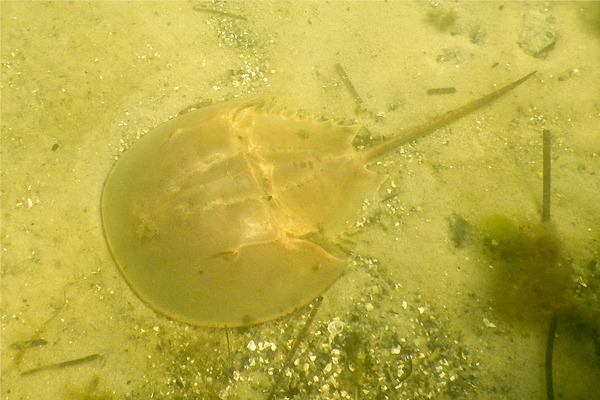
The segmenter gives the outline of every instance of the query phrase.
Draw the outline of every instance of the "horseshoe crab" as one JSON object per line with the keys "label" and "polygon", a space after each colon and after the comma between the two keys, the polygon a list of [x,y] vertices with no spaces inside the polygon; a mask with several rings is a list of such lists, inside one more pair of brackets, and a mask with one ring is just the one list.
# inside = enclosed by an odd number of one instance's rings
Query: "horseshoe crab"
{"label": "horseshoe crab", "polygon": [[358,152],[351,144],[361,125],[348,126],[288,116],[273,112],[258,100],[228,102],[202,108],[177,117],[149,132],[121,156],[107,178],[102,195],[101,208],[105,237],[114,260],[133,291],[152,308],[174,319],[192,324],[215,327],[239,327],[275,319],[307,304],[326,290],[344,272],[348,257],[336,244],[341,235],[356,219],[362,200],[382,185],[387,176],[370,171],[367,166],[389,151],[454,121],[502,96],[528,79],[532,73],[501,89],[370,148]]}

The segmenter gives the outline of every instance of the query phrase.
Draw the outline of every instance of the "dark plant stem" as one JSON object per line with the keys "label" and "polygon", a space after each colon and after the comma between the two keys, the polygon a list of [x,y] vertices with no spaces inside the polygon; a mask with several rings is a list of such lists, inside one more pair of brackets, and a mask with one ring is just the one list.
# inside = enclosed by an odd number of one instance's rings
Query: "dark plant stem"
{"label": "dark plant stem", "polygon": [[293,363],[293,359],[301,343],[305,338],[312,323],[315,318],[318,311],[323,300],[323,296],[320,296],[314,300],[312,309],[304,325],[297,336],[290,349],[281,369],[278,374],[274,374],[274,383],[267,400],[271,400],[275,398],[277,391],[285,373],[286,368],[290,367]]}
{"label": "dark plant stem", "polygon": [[551,191],[551,131],[544,129],[543,132],[543,195],[542,218],[542,223],[547,223],[550,219]]}
{"label": "dark plant stem", "polygon": [[554,342],[557,324],[557,315],[555,311],[551,316],[550,325],[548,331],[545,356],[545,364],[546,386],[547,400],[553,400],[554,398],[553,384],[552,373],[552,362]]}
{"label": "dark plant stem", "polygon": [[[547,223],[550,221],[551,187],[551,132],[545,128],[543,131],[543,195],[542,218],[542,223]],[[554,342],[557,324],[557,313],[553,312],[550,321],[546,345],[545,358],[545,367],[546,391],[548,400],[553,400],[554,396],[552,372],[552,362]]]}

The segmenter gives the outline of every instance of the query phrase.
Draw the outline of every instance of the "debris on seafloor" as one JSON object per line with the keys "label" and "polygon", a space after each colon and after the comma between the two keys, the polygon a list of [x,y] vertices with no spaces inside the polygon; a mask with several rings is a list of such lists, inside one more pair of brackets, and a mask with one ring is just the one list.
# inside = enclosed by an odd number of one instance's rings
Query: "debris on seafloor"
{"label": "debris on seafloor", "polygon": [[58,317],[68,305],[67,290],[67,285],[63,290],[63,301],[61,305],[57,307],[53,314],[41,324],[37,330],[32,335],[29,339],[16,342],[9,346],[16,351],[13,359],[16,369],[20,372],[21,376],[31,375],[39,372],[69,367],[82,364],[96,360],[102,357],[102,354],[96,353],[81,357],[52,363],[44,364],[29,368],[24,368],[24,359],[30,349],[46,346],[51,342],[43,338],[44,333],[48,325]]}
{"label": "debris on seafloor", "polygon": [[458,333],[449,329],[450,314],[417,295],[407,295],[406,288],[386,280],[387,271],[376,259],[357,257],[354,267],[365,272],[363,289],[358,293],[354,307],[333,317],[314,316],[315,307],[282,319],[248,329],[231,330],[232,347],[240,349],[228,356],[214,343],[204,349],[203,330],[191,327],[178,334],[162,328],[159,347],[169,358],[164,364],[167,386],[148,388],[159,398],[208,398],[216,395],[224,399],[282,399],[289,398],[321,400],[338,399],[412,399],[435,398],[446,396],[462,398],[476,387],[479,364],[468,347],[462,342]]}
{"label": "debris on seafloor", "polygon": [[454,87],[445,87],[441,88],[432,88],[427,90],[427,95],[431,95],[452,94],[457,92],[456,88]]}
{"label": "debris on seafloor", "polygon": [[335,66],[337,72],[348,91],[351,95],[355,104],[355,114],[358,115],[368,114],[366,109],[365,109],[363,101],[361,97],[355,88],[341,64],[337,63]]}
{"label": "debris on seafloor", "polygon": [[550,14],[532,11],[524,15],[520,34],[518,42],[519,46],[529,55],[538,58],[545,59],[553,49],[556,43],[557,37],[555,30],[554,22],[555,18]]}

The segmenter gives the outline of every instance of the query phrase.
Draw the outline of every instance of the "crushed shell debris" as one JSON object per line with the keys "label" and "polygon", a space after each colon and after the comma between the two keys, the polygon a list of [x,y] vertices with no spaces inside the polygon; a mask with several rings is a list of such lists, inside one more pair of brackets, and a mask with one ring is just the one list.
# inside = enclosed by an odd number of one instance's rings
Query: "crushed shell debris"
{"label": "crushed shell debris", "polygon": [[[446,312],[438,312],[433,305],[420,298],[409,300],[401,297],[404,291],[399,286],[382,283],[380,264],[372,259],[357,257],[355,266],[368,271],[372,282],[368,284],[353,308],[342,315],[324,321],[317,317],[288,367],[281,371],[288,352],[307,318],[305,311],[303,316],[293,315],[285,319],[250,328],[229,331],[230,347],[228,352],[224,331],[221,336],[216,331],[211,334],[212,343],[201,336],[207,333],[201,328],[187,327],[177,333],[170,329],[157,329],[151,326],[144,330],[145,334],[157,335],[158,347],[167,360],[164,364],[158,359],[148,360],[154,368],[164,368],[165,381],[149,393],[137,395],[152,395],[154,399],[181,398],[213,398],[216,393],[220,399],[266,399],[273,388],[275,376],[280,378],[273,399],[309,398],[314,399],[397,399],[428,399],[448,395],[460,396],[473,391],[476,383],[478,364],[456,334],[447,330]],[[376,282],[379,290],[372,290]],[[367,310],[366,304],[371,304],[372,308]]]}

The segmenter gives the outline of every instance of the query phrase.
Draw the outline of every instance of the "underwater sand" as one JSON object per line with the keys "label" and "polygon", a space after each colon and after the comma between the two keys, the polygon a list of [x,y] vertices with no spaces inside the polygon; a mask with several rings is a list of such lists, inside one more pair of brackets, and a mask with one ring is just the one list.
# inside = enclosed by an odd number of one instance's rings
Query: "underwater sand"
{"label": "underwater sand", "polygon": [[[136,138],[192,105],[267,92],[284,108],[309,116],[354,120],[364,124],[376,140],[458,106],[537,69],[535,77],[487,108],[392,154],[374,169],[390,173],[389,181],[362,205],[361,215],[348,235],[354,261],[344,276],[325,293],[323,303],[294,359],[299,361],[280,379],[279,388],[298,399],[379,398],[544,399],[543,361],[546,328],[503,319],[490,308],[490,262],[473,236],[457,248],[448,220],[457,214],[474,226],[481,216],[499,212],[524,223],[539,220],[541,205],[541,129],[553,131],[553,217],[573,271],[573,285],[585,299],[598,298],[598,277],[590,273],[600,257],[600,69],[600,3],[444,2],[213,2],[55,2],[51,3],[3,1],[1,7],[2,129],[2,288],[1,399],[60,399],[185,398],[266,399],[288,350],[308,316],[308,308],[280,320],[241,330],[226,331],[188,326],[154,313],[133,294],[113,263],[103,238],[99,210],[102,185],[115,160]],[[555,395],[573,399],[591,399],[600,371],[589,336],[562,330],[559,322],[554,365]],[[361,97],[367,112],[356,115],[354,102],[334,66],[341,64]],[[428,88],[456,87],[455,94],[427,95]],[[36,368],[75,360],[72,364],[21,374]]]}

